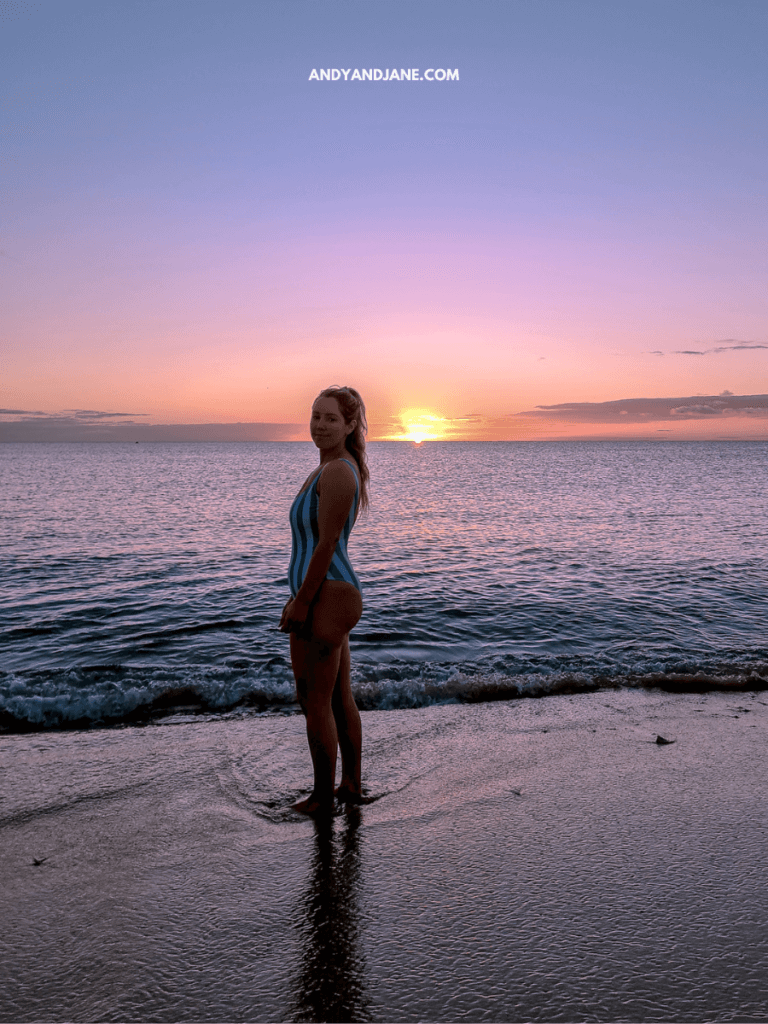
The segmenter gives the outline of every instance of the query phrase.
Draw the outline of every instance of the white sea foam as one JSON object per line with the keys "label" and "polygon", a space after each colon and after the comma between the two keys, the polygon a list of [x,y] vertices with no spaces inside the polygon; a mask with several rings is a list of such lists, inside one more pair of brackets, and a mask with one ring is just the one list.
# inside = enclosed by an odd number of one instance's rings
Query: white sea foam
{"label": "white sea foam", "polygon": [[[0,727],[6,731],[143,723],[159,717],[182,712],[198,714],[299,712],[292,677],[286,664],[265,669],[196,667],[178,671],[113,667],[0,675]],[[653,687],[682,692],[700,692],[711,689],[756,690],[768,688],[768,660],[744,660],[662,665],[651,660],[637,661],[631,671],[627,665],[573,661],[569,665],[535,671],[499,671],[480,663],[462,665],[409,662],[358,665],[353,670],[353,687],[357,703],[362,710],[408,709],[447,703],[477,703],[588,692],[600,689]]]}

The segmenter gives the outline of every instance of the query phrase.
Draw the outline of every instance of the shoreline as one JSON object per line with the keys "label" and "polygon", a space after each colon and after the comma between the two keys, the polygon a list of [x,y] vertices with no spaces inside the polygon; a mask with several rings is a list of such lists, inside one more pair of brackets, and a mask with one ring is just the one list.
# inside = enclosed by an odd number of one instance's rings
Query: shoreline
{"label": "shoreline", "polygon": [[0,757],[10,782],[0,813],[6,884],[0,901],[5,925],[0,947],[9,981],[0,1000],[1,1021],[257,1021],[333,1019],[395,1021],[768,1021],[767,896],[760,868],[764,851],[768,702],[760,692],[677,696],[651,691],[612,690],[540,700],[364,712],[364,782],[377,801],[319,828],[286,809],[308,783],[308,756],[300,716],[170,723],[138,728],[0,736]]}
{"label": "shoreline", "polygon": [[[740,663],[692,671],[658,671],[611,676],[601,675],[586,680],[583,673],[565,671],[560,674],[531,673],[517,677],[491,673],[469,674],[457,662],[454,677],[446,681],[420,680],[412,691],[401,694],[395,689],[385,692],[390,680],[353,681],[354,696],[361,711],[411,710],[455,703],[467,705],[622,691],[651,692],[698,695],[713,692],[750,694],[768,691],[768,667],[763,659],[744,660]],[[65,704],[53,704],[43,711],[43,718],[20,717],[0,705],[0,736],[141,727],[170,722],[174,719],[235,720],[252,717],[302,714],[290,682],[290,694],[249,693],[222,707],[194,685],[175,682],[143,703],[127,703],[125,707],[101,713],[101,717],[65,717],[70,710]],[[134,670],[131,666],[85,669],[99,676],[127,674]],[[97,694],[80,697],[78,708],[88,707],[91,715],[96,714]],[[56,670],[40,670],[26,675],[50,677]],[[34,714],[40,715],[39,698],[34,703]],[[17,691],[12,697],[18,706],[19,696]],[[24,673],[6,673],[19,677]]]}

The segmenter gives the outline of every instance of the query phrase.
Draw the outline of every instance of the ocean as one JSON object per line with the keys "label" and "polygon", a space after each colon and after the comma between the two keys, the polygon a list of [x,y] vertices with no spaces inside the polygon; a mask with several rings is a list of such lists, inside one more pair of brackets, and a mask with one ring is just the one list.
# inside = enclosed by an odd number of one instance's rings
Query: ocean
{"label": "ocean", "polygon": [[[371,505],[353,529],[348,551],[363,587],[364,615],[351,636],[354,691],[361,709],[385,710],[621,688],[659,687],[667,690],[760,689],[768,686],[768,527],[768,444],[761,442],[634,442],[371,443]],[[165,716],[211,718],[297,713],[286,636],[276,628],[288,591],[289,505],[318,458],[313,445],[300,443],[7,444],[0,447],[3,588],[0,645],[0,727],[7,732],[144,723]]]}

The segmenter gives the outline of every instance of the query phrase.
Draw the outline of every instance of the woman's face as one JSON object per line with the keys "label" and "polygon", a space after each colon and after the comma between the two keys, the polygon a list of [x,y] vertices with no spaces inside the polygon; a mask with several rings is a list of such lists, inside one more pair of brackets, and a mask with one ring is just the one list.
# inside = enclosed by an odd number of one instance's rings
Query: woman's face
{"label": "woman's face", "polygon": [[311,438],[319,450],[328,449],[344,444],[346,438],[354,429],[354,423],[346,424],[337,400],[331,397],[320,397],[313,403],[310,425]]}

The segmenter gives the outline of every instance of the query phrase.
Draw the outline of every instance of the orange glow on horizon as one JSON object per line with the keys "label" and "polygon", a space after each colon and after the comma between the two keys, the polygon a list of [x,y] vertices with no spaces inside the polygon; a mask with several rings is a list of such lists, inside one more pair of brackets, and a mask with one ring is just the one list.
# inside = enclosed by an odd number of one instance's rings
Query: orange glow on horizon
{"label": "orange glow on horizon", "polygon": [[397,418],[400,424],[400,432],[389,435],[384,439],[410,441],[418,445],[427,440],[446,440],[450,429],[450,421],[438,414],[422,409],[407,409],[400,413]]}

